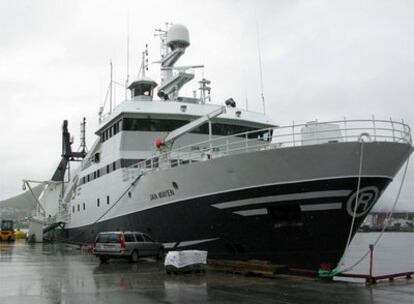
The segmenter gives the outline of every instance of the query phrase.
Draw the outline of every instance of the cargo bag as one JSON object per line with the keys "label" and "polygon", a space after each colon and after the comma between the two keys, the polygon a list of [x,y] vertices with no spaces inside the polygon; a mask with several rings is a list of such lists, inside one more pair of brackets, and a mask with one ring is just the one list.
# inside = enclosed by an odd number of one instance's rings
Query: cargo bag
{"label": "cargo bag", "polygon": [[207,251],[193,250],[185,250],[183,251],[171,251],[167,253],[164,263],[167,274],[171,274],[190,273],[205,273],[205,266],[207,263]]}

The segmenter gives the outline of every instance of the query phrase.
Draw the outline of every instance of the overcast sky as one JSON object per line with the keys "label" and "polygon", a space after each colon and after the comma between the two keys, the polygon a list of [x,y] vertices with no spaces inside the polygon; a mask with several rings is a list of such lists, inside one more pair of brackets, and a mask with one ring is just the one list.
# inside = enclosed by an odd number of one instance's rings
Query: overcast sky
{"label": "overcast sky", "polygon": [[[94,130],[98,124],[98,107],[102,105],[109,79],[109,60],[113,61],[116,81],[124,82],[126,73],[126,42],[128,18],[131,38],[131,76],[136,77],[141,52],[147,42],[150,49],[150,62],[159,59],[159,41],[153,36],[155,28],[163,27],[166,21],[185,24],[190,30],[191,46],[179,64],[205,64],[206,68],[197,72],[196,80],[204,76],[212,81],[213,103],[220,103],[232,96],[240,106],[245,107],[247,99],[249,110],[262,111],[260,99],[260,79],[257,46],[259,38],[262,58],[264,91],[268,115],[280,125],[313,120],[332,120],[346,118],[360,118],[403,119],[414,127],[414,108],[412,104],[414,93],[414,1],[407,0],[337,1],[283,1],[279,0],[263,1],[181,1],[177,0],[159,1],[18,1],[0,0],[0,125],[1,143],[0,200],[21,192],[21,180],[25,178],[44,180],[51,177],[61,156],[61,121],[68,118],[70,130],[76,141],[75,148],[79,145],[79,124],[83,116],[87,117],[88,145],[92,146]],[[412,163],[398,208],[414,210],[414,167]],[[398,177],[383,197],[377,208],[387,207],[393,199],[399,182]],[[150,66],[149,74],[159,82],[158,65]],[[198,86],[195,81],[182,92],[189,94]],[[123,88],[117,88],[117,103],[124,97]]]}

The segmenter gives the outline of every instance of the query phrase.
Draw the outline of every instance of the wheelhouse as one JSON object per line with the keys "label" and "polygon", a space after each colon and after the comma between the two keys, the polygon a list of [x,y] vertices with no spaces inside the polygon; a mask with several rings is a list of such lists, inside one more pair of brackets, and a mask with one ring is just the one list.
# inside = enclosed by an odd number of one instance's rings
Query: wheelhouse
{"label": "wheelhouse", "polygon": [[[165,117],[157,115],[149,115],[137,117],[130,114],[126,114],[121,117],[116,118],[113,123],[109,123],[106,127],[96,134],[101,137],[101,142],[104,142],[122,131],[157,132],[170,132],[187,124],[197,117],[181,117],[171,118],[171,114]],[[227,136],[250,131],[253,131],[274,126],[267,124],[263,124],[248,122],[243,122],[227,119],[222,119],[220,120],[213,120],[211,124],[212,128],[211,135],[216,136]],[[188,132],[191,134],[198,134],[209,135],[209,129],[208,122]],[[257,133],[251,136],[258,137]],[[258,134],[263,136],[265,134]]]}

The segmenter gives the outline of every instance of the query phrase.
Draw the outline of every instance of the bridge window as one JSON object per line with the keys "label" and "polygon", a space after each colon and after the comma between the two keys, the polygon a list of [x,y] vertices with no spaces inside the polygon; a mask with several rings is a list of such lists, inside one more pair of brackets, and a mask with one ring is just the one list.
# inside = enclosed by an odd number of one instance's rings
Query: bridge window
{"label": "bridge window", "polygon": [[166,132],[171,131],[180,127],[190,122],[186,120],[169,120],[145,118],[140,119],[124,118],[122,126],[123,130],[128,131],[153,131]]}
{"label": "bridge window", "polygon": [[104,131],[102,132],[101,137],[101,141],[104,142],[113,136],[115,136],[122,128],[122,120],[120,120],[118,121],[109,127]]}
{"label": "bridge window", "polygon": [[153,84],[151,83],[146,84],[142,83],[141,84],[136,86],[133,91],[133,96],[140,96],[144,95],[147,96],[151,96],[152,94],[152,90]]}
{"label": "bridge window", "polygon": [[[128,131],[150,131],[167,132],[172,131],[190,122],[189,120],[173,120],[146,118],[132,119],[134,118],[123,118],[123,130]],[[258,128],[244,126],[240,125],[236,125],[220,123],[212,123],[212,134],[215,135],[225,136],[250,131],[257,130]],[[209,134],[208,124],[206,123],[192,130],[190,133],[205,134]],[[259,135],[257,134],[250,135],[255,138]]]}

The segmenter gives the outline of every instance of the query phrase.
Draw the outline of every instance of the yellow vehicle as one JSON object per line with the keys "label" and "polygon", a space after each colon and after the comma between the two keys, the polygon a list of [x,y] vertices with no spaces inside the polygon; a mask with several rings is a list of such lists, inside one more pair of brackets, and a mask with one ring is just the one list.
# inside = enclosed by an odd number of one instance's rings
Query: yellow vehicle
{"label": "yellow vehicle", "polygon": [[27,237],[27,236],[26,232],[22,231],[18,229],[17,229],[15,233],[15,237],[16,241],[18,239],[26,239]]}
{"label": "yellow vehicle", "polygon": [[0,230],[0,240],[3,241],[14,241],[15,239],[14,224],[13,220],[3,220],[1,221]]}

